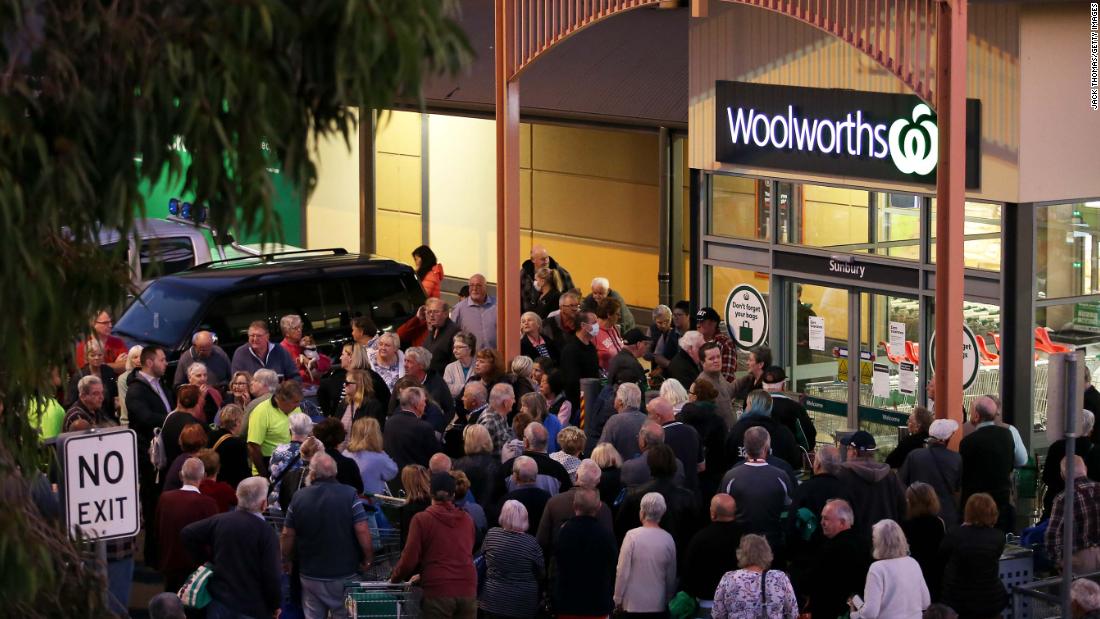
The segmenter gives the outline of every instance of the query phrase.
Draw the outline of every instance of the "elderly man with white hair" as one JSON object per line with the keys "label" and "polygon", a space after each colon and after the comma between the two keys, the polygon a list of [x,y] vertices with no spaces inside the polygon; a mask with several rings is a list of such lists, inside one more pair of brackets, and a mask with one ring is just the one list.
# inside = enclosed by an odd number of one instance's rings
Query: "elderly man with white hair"
{"label": "elderly man with white hair", "polygon": [[474,274],[468,279],[469,297],[456,304],[451,313],[451,318],[458,326],[460,330],[472,333],[476,338],[478,350],[497,347],[496,333],[497,329],[497,305],[496,298],[488,294],[487,279],[481,274]]}
{"label": "elderly man with white hair", "polygon": [[512,409],[515,401],[514,389],[511,385],[501,381],[491,389],[489,396],[489,407],[478,418],[477,422],[488,430],[493,443],[493,455],[499,457],[502,447],[515,437],[512,429],[508,421],[508,416]]}
{"label": "elderly man with white hair", "polygon": [[267,505],[266,499],[268,483],[265,478],[251,477],[241,481],[236,490],[238,505],[237,509],[188,525],[182,532],[183,543],[192,556],[201,561],[210,561],[213,572],[207,588],[211,598],[207,611],[209,617],[269,617],[274,615],[281,603],[279,549],[279,541],[274,531],[264,520],[262,515]]}
{"label": "elderly man with white hair", "polygon": [[205,467],[200,459],[193,457],[187,459],[181,467],[179,477],[182,484],[181,489],[163,492],[158,500],[153,529],[157,536],[160,552],[158,568],[165,577],[165,591],[177,591],[200,563],[184,549],[181,533],[186,526],[219,513],[218,506],[214,499],[200,493],[198,487],[205,478]]}
{"label": "elderly man with white hair", "polygon": [[[1043,500],[1043,509],[1040,521],[1048,519],[1055,497],[1065,489],[1065,483],[1061,475],[1061,464],[1065,456],[1065,439],[1059,439],[1049,446],[1041,476],[1046,488]],[[1090,478],[1100,478],[1100,452],[1096,451],[1092,442],[1089,437],[1093,430],[1095,423],[1095,415],[1090,411],[1085,409],[1080,412],[1082,432],[1075,440],[1075,452],[1084,459],[1091,472]]]}
{"label": "elderly man with white hair", "polygon": [[638,434],[647,418],[646,414],[641,411],[642,399],[642,392],[636,383],[624,383],[617,388],[614,403],[616,414],[610,417],[604,426],[598,442],[607,442],[613,445],[625,461],[637,456],[640,452],[638,441]]}
{"label": "elderly man with white hair", "polygon": [[209,330],[200,330],[192,335],[191,346],[181,354],[173,379],[173,385],[177,386],[187,382],[187,372],[191,364],[195,362],[202,362],[208,367],[208,382],[213,386],[220,387],[227,384],[232,373],[230,359],[227,353],[221,347],[216,344],[216,336]]}
{"label": "elderly man with white hair", "polygon": [[115,425],[114,420],[105,415],[102,409],[106,394],[106,390],[103,382],[98,376],[88,375],[81,378],[77,384],[78,399],[66,412],[62,425],[62,431],[67,432],[95,428],[109,427]]}
{"label": "elderly man with white hair", "polygon": [[[852,507],[846,500],[832,499],[826,503],[821,515],[820,524],[824,538],[812,570],[805,579],[804,585],[800,587],[800,595],[808,596],[808,609],[814,617],[837,617],[849,611],[847,601],[853,594],[862,593],[871,561],[871,551],[868,541],[853,529],[855,517]],[[923,578],[918,575],[916,579],[924,586]]]}
{"label": "elderly man with white hair", "polygon": [[1015,529],[1015,509],[1011,502],[1012,475],[1015,463],[1015,446],[1011,431],[996,423],[998,408],[995,400],[987,395],[975,399],[971,409],[972,420],[977,422],[977,428],[960,442],[958,451],[962,458],[962,469],[960,505],[965,505],[971,495],[983,492],[988,493],[996,502],[999,514],[998,527],[1008,533]]}
{"label": "elderly man with white hair", "polygon": [[310,462],[311,485],[296,492],[288,509],[280,541],[284,570],[288,572],[294,557],[299,560],[303,606],[307,618],[347,617],[344,605],[344,583],[356,575],[357,570],[367,571],[374,558],[367,514],[354,488],[337,482],[337,464],[329,454],[319,453]]}
{"label": "elderly man with white hair", "polygon": [[692,385],[703,369],[699,351],[705,342],[703,336],[697,331],[688,331],[679,338],[679,350],[670,362],[664,373],[669,378],[675,378],[686,387]]}
{"label": "elderly man with white hair", "polygon": [[410,464],[427,465],[432,455],[439,451],[440,445],[433,428],[429,423],[423,420],[428,398],[426,393],[421,387],[410,387],[402,391],[400,397],[400,410],[389,418],[385,425],[383,435],[383,444],[385,452],[394,460],[400,470]]}
{"label": "elderly man with white hair", "polygon": [[[601,475],[601,469],[592,459],[583,460],[577,470],[576,481],[574,487],[550,498],[545,507],[542,518],[538,526],[537,538],[547,557],[552,556],[555,544],[562,525],[574,515],[574,500],[578,492],[586,489],[598,492]],[[609,533],[613,533],[613,521],[610,508],[601,502],[595,516],[600,525],[605,527]]]}
{"label": "elderly man with white hair", "polygon": [[661,528],[660,522],[667,509],[664,497],[655,491],[644,495],[641,500],[639,518],[642,525],[627,532],[620,549],[613,600],[617,610],[627,613],[666,613],[668,603],[676,592],[676,546],[671,534]]}
{"label": "elderly man with white hair", "polygon": [[[455,408],[454,398],[451,394],[450,389],[440,374],[431,370],[433,355],[428,349],[418,346],[413,346],[404,351],[404,376],[410,377],[426,390],[432,401],[438,405],[448,419],[454,414]],[[391,413],[396,409],[398,403],[396,388],[391,396],[389,409]]]}
{"label": "elderly man with white hair", "polygon": [[[571,477],[563,465],[550,457],[547,452],[549,441],[549,435],[545,426],[539,422],[531,422],[524,430],[522,454],[501,464],[494,488],[494,497],[499,497],[516,487],[514,468],[521,457],[534,462],[536,467],[536,485],[552,496],[568,490],[572,487]],[[538,520],[532,523],[532,530],[540,524]]]}
{"label": "elderly man with white hair", "polygon": [[501,497],[491,518],[491,522],[499,522],[503,507],[507,502],[513,500],[522,503],[526,509],[529,516],[528,526],[525,532],[534,535],[541,520],[544,509],[551,495],[538,485],[539,466],[530,456],[519,456],[513,461],[511,490]]}
{"label": "elderly man with white hair", "polygon": [[611,289],[609,280],[604,277],[596,277],[591,281],[589,294],[581,301],[581,312],[595,312],[603,300],[610,297],[619,302],[621,309],[619,327],[621,333],[625,333],[636,326],[635,320],[624,299],[619,292]]}
{"label": "elderly man with white hair", "polygon": [[[1065,494],[1066,490],[1074,492],[1073,517],[1070,548],[1072,549],[1072,568],[1075,573],[1089,573],[1100,570],[1100,512],[1096,509],[1100,502],[1100,482],[1090,481],[1088,468],[1081,456],[1073,455],[1072,460],[1074,467],[1072,480],[1066,479],[1067,489],[1059,493],[1055,498],[1045,538],[1047,550],[1054,564],[1060,567],[1063,554],[1065,511]],[[1060,471],[1063,478],[1067,477],[1067,463],[1071,460],[1067,457],[1061,462]]]}

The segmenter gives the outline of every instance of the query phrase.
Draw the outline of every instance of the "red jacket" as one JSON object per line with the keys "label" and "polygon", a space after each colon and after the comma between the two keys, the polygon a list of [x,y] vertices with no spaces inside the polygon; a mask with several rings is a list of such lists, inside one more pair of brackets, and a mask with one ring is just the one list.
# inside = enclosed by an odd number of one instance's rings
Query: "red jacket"
{"label": "red jacket", "polygon": [[171,490],[161,494],[156,509],[156,529],[160,546],[160,570],[190,571],[196,569],[199,564],[184,548],[180,533],[185,526],[217,514],[218,506],[214,499],[199,493],[188,490]]}
{"label": "red jacket", "polygon": [[211,479],[204,479],[199,486],[200,493],[215,500],[218,506],[219,513],[227,512],[237,505],[237,498],[233,487],[228,483]]}
{"label": "red jacket", "polygon": [[439,298],[441,294],[441,283],[444,275],[442,264],[437,264],[430,269],[429,273],[425,276],[421,282],[422,287],[427,297]]}
{"label": "red jacket", "polygon": [[413,517],[407,542],[393,575],[395,579],[405,580],[418,572],[421,576],[420,583],[425,597],[477,597],[477,575],[472,558],[475,532],[472,520],[466,512],[450,503],[433,503],[427,510],[417,514]]}

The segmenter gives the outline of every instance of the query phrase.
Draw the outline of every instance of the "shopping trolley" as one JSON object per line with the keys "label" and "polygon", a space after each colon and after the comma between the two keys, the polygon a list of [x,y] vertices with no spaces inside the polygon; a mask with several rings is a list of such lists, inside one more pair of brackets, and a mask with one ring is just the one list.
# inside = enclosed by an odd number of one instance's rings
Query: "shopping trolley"
{"label": "shopping trolley", "polygon": [[410,583],[390,583],[386,581],[357,580],[347,583],[345,590],[345,606],[350,619],[412,619],[419,616],[421,597],[421,588],[410,586]]}

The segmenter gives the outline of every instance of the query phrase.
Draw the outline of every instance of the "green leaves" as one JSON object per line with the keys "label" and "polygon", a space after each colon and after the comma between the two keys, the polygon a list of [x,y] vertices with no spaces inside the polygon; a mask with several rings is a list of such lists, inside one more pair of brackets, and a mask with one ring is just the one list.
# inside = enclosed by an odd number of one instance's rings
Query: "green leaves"
{"label": "green leaves", "polygon": [[[385,108],[399,98],[420,99],[420,82],[427,73],[459,71],[473,53],[454,18],[455,0],[127,0],[0,0],[0,317],[0,400],[7,409],[0,419],[0,456],[8,452],[28,471],[37,460],[37,442],[23,420],[28,397],[49,391],[48,368],[66,365],[74,340],[88,328],[88,317],[99,307],[120,307],[126,298],[128,274],[124,255],[102,251],[95,243],[99,230],[110,227],[132,236],[135,218],[144,212],[139,185],[155,183],[165,166],[176,175],[183,173],[174,142],[181,139],[191,160],[183,191],[210,205],[210,223],[219,230],[258,231],[269,242],[283,239],[271,205],[274,190],[265,169],[275,161],[302,192],[316,184],[316,169],[308,154],[310,133],[350,135],[356,119],[348,107]],[[22,566],[35,565],[35,579],[21,579],[13,591],[2,585],[0,599],[29,615],[51,613],[52,605],[35,605],[63,575],[60,559],[50,563],[56,574],[40,571],[39,547],[13,551],[23,541],[8,538],[22,528],[0,529],[0,554]]]}

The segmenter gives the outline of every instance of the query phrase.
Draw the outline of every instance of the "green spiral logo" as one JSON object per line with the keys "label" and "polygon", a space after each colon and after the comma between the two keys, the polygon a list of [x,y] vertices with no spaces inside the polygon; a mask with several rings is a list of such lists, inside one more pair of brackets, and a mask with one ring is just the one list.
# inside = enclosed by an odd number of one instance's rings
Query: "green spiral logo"
{"label": "green spiral logo", "polygon": [[931,110],[925,103],[920,103],[914,108],[911,121],[904,118],[897,120],[891,125],[888,136],[891,157],[898,170],[906,174],[927,175],[935,169],[938,159],[938,130]]}

